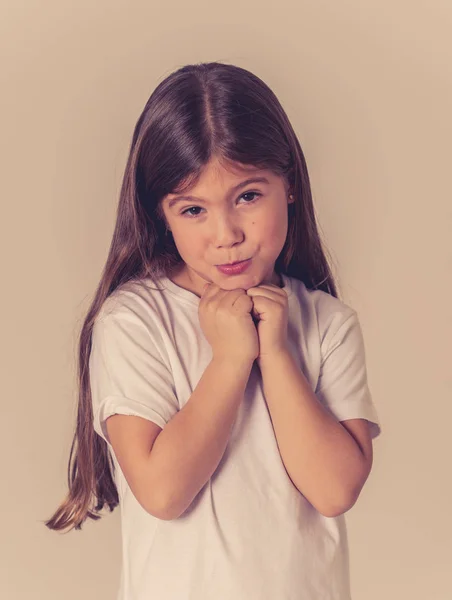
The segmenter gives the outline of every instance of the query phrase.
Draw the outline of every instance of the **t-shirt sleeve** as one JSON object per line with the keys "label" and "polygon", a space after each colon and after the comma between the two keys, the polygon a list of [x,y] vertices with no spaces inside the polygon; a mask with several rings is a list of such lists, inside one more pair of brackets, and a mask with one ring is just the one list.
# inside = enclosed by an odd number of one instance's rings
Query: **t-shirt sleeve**
{"label": "t-shirt sleeve", "polygon": [[369,420],[372,439],[376,437],[381,433],[381,424],[371,394],[368,384],[364,343],[362,331],[357,313],[353,311],[340,325],[333,334],[325,336],[326,348],[322,346],[322,359],[320,373],[315,392],[317,397],[332,413],[340,421],[357,418]]}
{"label": "t-shirt sleeve", "polygon": [[135,415],[149,420],[163,428],[179,409],[173,378],[169,364],[162,351],[162,345],[158,343],[158,333],[152,331],[142,318],[132,310],[124,308],[96,319],[93,329],[89,366],[93,414],[93,426],[96,432],[110,444],[106,427],[106,419],[113,414]]}

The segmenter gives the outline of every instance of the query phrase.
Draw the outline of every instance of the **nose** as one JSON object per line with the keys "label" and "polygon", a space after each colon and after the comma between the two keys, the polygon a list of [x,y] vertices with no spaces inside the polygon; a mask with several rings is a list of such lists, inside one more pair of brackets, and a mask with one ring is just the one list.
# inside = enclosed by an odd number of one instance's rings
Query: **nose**
{"label": "nose", "polygon": [[229,247],[241,242],[243,240],[244,236],[243,228],[233,219],[229,216],[220,216],[217,221],[214,237],[216,247]]}

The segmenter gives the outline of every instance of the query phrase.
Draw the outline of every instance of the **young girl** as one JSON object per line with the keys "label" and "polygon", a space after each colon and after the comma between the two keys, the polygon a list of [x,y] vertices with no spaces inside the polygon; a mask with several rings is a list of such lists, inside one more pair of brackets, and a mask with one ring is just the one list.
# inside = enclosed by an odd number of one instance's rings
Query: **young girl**
{"label": "young girl", "polygon": [[77,426],[69,460],[69,496],[46,524],[51,530],[80,529],[85,518],[98,519],[101,508],[121,506],[123,557],[118,600],[350,600],[345,512],[355,503],[372,467],[372,441],[380,432],[380,425],[368,386],[362,333],[356,311],[340,300],[319,238],[305,160],[298,139],[279,101],[264,82],[244,68],[215,62],[184,66],[160,83],[149,99],[135,127],[121,191],[116,224],[105,269],[81,332],[79,358],[80,391]]}

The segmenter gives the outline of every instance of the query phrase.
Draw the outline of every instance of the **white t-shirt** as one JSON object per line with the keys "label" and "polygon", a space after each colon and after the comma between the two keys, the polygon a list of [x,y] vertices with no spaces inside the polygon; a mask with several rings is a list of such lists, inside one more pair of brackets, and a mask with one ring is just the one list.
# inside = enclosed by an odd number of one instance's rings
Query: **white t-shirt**
{"label": "white t-shirt", "polygon": [[[198,316],[199,297],[164,277],[158,281],[159,291],[152,279],[128,282],[107,298],[95,322],[90,359],[90,371],[95,431],[107,441],[116,467],[115,477],[120,501],[123,557],[118,600],[350,600],[348,540],[344,516],[323,517],[294,486],[282,462],[262,388],[262,379],[258,366],[254,364],[225,453],[214,473],[181,517],[169,521],[156,518],[143,509],[129,488],[109,442],[105,422],[107,417],[116,413],[138,415],[163,427],[188,400],[212,357],[211,348],[200,328]],[[356,311],[338,299],[321,290],[310,290],[298,279],[282,275],[289,305],[288,337],[292,352],[319,399],[338,420],[361,418],[369,420],[373,439],[380,433],[380,423],[368,388],[363,339]]]}

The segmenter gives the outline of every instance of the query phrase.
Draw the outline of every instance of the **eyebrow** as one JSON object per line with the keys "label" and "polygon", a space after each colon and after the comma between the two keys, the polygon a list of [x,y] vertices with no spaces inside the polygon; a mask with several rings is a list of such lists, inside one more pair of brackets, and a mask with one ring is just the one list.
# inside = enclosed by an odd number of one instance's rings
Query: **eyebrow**
{"label": "eyebrow", "polygon": [[[267,178],[263,177],[253,177],[245,180],[235,186],[231,188],[228,195],[232,195],[233,193],[237,191],[241,188],[252,183],[270,183]],[[186,200],[196,201],[201,202],[206,202],[201,198],[190,195],[179,195],[169,200],[168,208],[170,208],[179,202]]]}

